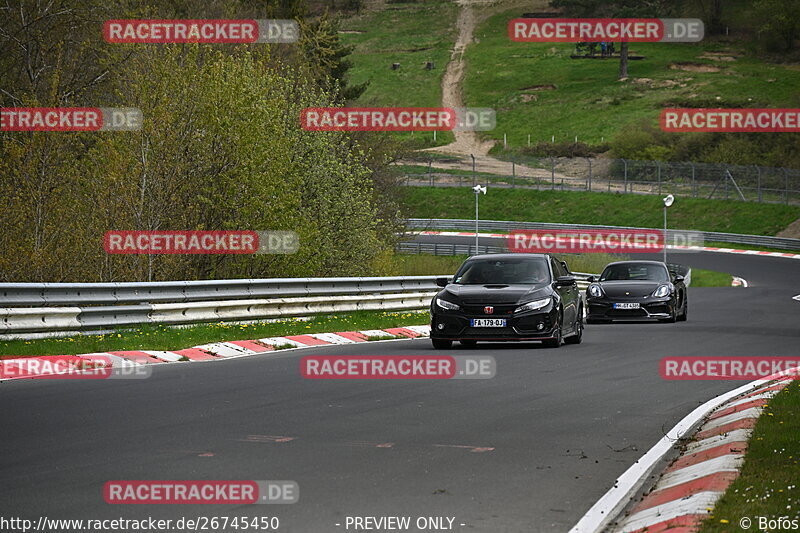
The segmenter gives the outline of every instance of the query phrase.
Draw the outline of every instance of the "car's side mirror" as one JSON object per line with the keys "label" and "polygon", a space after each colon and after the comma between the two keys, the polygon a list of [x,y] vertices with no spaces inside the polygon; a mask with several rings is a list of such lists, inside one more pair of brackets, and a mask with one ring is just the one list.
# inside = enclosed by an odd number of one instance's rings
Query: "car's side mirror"
{"label": "car's side mirror", "polygon": [[676,283],[678,282],[682,282],[685,280],[684,276],[680,275],[676,275],[674,278],[674,282]]}
{"label": "car's side mirror", "polygon": [[556,287],[572,286],[576,284],[576,278],[573,276],[561,276],[557,278],[555,283]]}
{"label": "car's side mirror", "polygon": [[448,284],[448,278],[444,277],[440,277],[436,278],[435,282],[438,287],[446,287]]}
{"label": "car's side mirror", "polygon": [[561,260],[560,262],[561,264],[567,272],[571,272],[570,271],[566,261]]}
{"label": "car's side mirror", "polygon": [[586,280],[587,282],[592,283],[595,281],[595,277],[591,275],[589,276],[588,276]]}

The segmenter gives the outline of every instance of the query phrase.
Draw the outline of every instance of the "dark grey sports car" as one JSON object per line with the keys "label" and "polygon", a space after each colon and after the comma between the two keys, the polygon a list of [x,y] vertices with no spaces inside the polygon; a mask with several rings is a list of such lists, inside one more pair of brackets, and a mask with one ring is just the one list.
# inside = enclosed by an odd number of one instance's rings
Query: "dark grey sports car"
{"label": "dark grey sports car", "polygon": [[453,341],[458,340],[464,345],[474,345],[479,341],[518,341],[529,340],[542,341],[546,346],[559,347],[562,343],[577,344],[581,342],[583,329],[583,307],[576,281],[569,271],[565,263],[549,255],[512,253],[473,256],[465,261],[454,276],[452,284],[445,278],[437,278],[437,284],[444,288],[434,298],[431,304],[431,337],[434,348],[443,349],[451,347]]}
{"label": "dark grey sports car", "polygon": [[598,279],[589,278],[590,284],[586,291],[586,298],[588,310],[587,323],[609,322],[613,320],[638,320],[655,319],[666,322],[683,321],[687,319],[688,304],[687,291],[683,276],[672,274],[665,263],[656,261],[622,261],[608,264]]}

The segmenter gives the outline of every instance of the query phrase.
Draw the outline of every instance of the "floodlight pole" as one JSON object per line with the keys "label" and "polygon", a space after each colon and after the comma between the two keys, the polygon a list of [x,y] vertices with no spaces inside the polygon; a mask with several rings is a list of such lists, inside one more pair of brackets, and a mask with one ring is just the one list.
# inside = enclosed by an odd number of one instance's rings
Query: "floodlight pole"
{"label": "floodlight pole", "polygon": [[663,208],[664,226],[663,249],[663,260],[666,265],[667,261],[667,209],[666,203]]}
{"label": "floodlight pole", "polygon": [[666,265],[667,259],[667,243],[668,239],[667,228],[667,210],[674,202],[674,197],[672,194],[668,194],[667,196],[663,198],[664,211],[663,212],[664,221],[663,240],[663,260]]}
{"label": "floodlight pole", "polygon": [[479,203],[478,199],[480,190],[478,188],[475,192],[475,244],[476,246],[475,255],[479,254],[478,248],[479,242],[478,230],[479,226],[479,209],[478,205]]}
{"label": "floodlight pole", "polygon": [[475,245],[476,247],[475,254],[478,255],[479,237],[479,202],[478,197],[480,193],[486,194],[486,187],[483,187],[479,184],[477,184],[472,188],[475,194]]}

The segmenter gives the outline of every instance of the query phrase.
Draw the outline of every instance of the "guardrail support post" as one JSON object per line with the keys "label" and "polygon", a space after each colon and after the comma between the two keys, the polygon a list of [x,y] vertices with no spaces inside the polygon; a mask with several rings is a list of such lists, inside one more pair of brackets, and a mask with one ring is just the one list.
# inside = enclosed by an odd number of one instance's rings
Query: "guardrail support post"
{"label": "guardrail support post", "polygon": [[555,169],[555,158],[551,158],[551,189],[554,190],[555,188],[555,175],[554,177]]}
{"label": "guardrail support post", "polygon": [[696,171],[694,163],[690,163],[692,171],[692,197],[695,198],[697,197],[696,176]]}

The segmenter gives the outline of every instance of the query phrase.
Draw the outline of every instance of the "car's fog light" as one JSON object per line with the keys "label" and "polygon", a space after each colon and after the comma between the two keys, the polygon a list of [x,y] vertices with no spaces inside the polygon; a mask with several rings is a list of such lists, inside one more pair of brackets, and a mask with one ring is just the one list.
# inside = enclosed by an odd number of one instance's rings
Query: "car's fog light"
{"label": "car's fog light", "polygon": [[445,326],[443,323],[439,323],[437,326],[438,331],[439,330],[443,330]]}
{"label": "car's fog light", "polygon": [[544,329],[544,324],[540,322],[540,323],[537,324],[537,330],[541,330]]}

